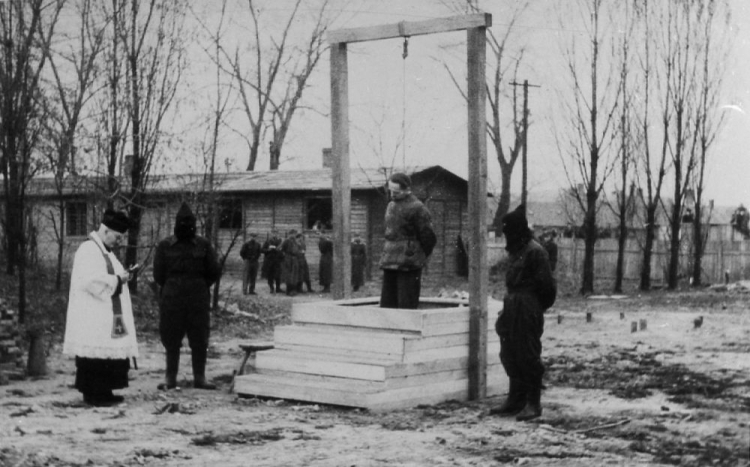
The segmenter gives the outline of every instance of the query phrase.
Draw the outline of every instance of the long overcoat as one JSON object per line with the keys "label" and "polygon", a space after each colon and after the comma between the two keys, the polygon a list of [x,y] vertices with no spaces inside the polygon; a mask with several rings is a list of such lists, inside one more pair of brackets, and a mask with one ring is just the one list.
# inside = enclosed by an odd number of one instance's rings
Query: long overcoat
{"label": "long overcoat", "polygon": [[333,242],[329,239],[323,236],[320,237],[318,244],[319,250],[321,254],[319,264],[319,284],[325,287],[330,285],[332,281],[333,267]]}
{"label": "long overcoat", "polygon": [[351,266],[352,264],[351,278],[352,286],[357,287],[364,285],[365,279],[365,273],[367,261],[367,249],[365,244],[361,241],[355,240],[351,245]]}
{"label": "long overcoat", "polygon": [[287,237],[282,243],[280,249],[284,256],[283,255],[281,274],[281,282],[291,285],[296,285],[302,282],[302,278],[300,272],[299,258],[300,250],[299,246],[294,237]]}
{"label": "long overcoat", "polygon": [[264,256],[264,260],[261,269],[261,277],[272,280],[279,280],[281,277],[281,266],[283,259],[283,254],[280,249],[282,241],[279,237],[272,237],[265,241],[261,249],[261,252]]}

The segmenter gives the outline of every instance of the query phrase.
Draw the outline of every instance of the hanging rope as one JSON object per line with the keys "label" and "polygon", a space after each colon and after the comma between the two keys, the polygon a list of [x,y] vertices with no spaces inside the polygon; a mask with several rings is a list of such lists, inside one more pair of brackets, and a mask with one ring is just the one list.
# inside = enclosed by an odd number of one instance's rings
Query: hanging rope
{"label": "hanging rope", "polygon": [[406,59],[408,56],[409,36],[405,34],[404,22],[398,22],[399,34],[404,37],[402,48],[402,121],[401,125],[402,135],[402,165],[406,167],[406,127],[405,123],[406,119]]}

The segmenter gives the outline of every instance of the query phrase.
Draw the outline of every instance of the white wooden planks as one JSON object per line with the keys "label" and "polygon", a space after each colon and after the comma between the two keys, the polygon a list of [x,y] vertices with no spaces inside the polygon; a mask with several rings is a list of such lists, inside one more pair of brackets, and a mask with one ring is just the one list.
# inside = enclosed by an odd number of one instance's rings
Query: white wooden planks
{"label": "white wooden planks", "polygon": [[[469,311],[465,301],[454,299],[422,299],[426,309],[408,310],[378,308],[377,299],[367,298],[347,301],[294,304],[292,314],[293,324],[276,328],[274,335],[275,349],[257,353],[254,373],[236,377],[234,390],[241,395],[279,398],[366,408],[373,410],[388,410],[455,399],[467,399],[469,394]],[[493,331],[487,331],[487,370],[488,394],[497,394],[507,386],[499,360],[499,340]],[[491,316],[495,316],[502,304],[490,300]]]}

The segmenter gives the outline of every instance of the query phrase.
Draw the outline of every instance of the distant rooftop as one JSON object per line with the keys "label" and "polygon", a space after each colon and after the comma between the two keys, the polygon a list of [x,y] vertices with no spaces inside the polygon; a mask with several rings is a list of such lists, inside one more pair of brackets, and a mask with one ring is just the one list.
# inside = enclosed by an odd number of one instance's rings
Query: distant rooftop
{"label": "distant rooftop", "polygon": [[[291,191],[323,191],[332,189],[332,169],[328,168],[307,170],[247,171],[215,174],[214,182],[216,191],[220,192]],[[200,173],[191,173],[187,174],[170,174],[150,175],[148,192],[155,193],[171,193],[200,191],[208,182],[207,175]],[[350,185],[352,190],[362,190],[379,188],[386,184],[387,180],[386,170],[382,168],[352,168],[350,175]],[[106,178],[102,176],[66,177],[63,194],[72,194],[90,191],[104,185]],[[48,176],[33,178],[26,192],[37,196],[53,196],[57,193],[54,177]],[[424,166],[411,168],[404,171],[412,175],[433,171],[441,171],[465,181],[463,178],[440,166]]]}

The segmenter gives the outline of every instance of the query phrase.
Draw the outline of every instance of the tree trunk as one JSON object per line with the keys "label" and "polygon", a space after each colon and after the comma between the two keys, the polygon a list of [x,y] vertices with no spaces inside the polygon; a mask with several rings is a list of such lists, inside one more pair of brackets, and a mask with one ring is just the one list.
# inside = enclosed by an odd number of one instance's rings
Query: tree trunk
{"label": "tree trunk", "polygon": [[254,171],[255,166],[257,161],[259,145],[258,138],[256,137],[251,145],[250,149],[249,160],[248,165],[246,171]]}
{"label": "tree trunk", "polygon": [[6,270],[9,275],[15,275],[19,259],[19,240],[20,232],[19,225],[21,214],[18,203],[18,196],[19,186],[17,170],[13,168],[14,163],[9,161],[10,168],[7,182],[9,186],[8,195],[6,199],[6,234],[7,256],[7,268]]}
{"label": "tree trunk", "polygon": [[700,198],[699,196],[695,205],[695,216],[693,220],[693,244],[694,248],[693,255],[692,286],[694,287],[698,287],[702,286],[702,259],[704,252],[703,228],[702,227],[702,207],[700,202]]}
{"label": "tree trunk", "polygon": [[46,334],[41,330],[37,330],[29,332],[29,348],[27,364],[27,376],[38,377],[47,375],[48,371],[46,361],[47,356],[46,353]]}
{"label": "tree trunk", "polygon": [[270,155],[270,163],[269,170],[278,170],[280,163],[280,155],[281,149],[278,145],[273,142],[271,142],[269,151]]}
{"label": "tree trunk", "polygon": [[64,213],[65,205],[63,201],[60,201],[59,205],[60,221],[60,231],[58,237],[58,245],[57,260],[55,280],[55,290],[60,291],[62,288],[62,274],[64,254],[65,228],[65,217]]}
{"label": "tree trunk", "polygon": [[682,219],[680,214],[681,210],[681,204],[678,198],[673,207],[670,219],[670,239],[667,285],[669,290],[675,290],[678,286],[678,278],[680,258],[680,232]]}
{"label": "tree trunk", "polygon": [[[142,209],[140,208],[141,196],[134,196],[133,203],[130,207],[129,214],[131,224],[128,233],[128,239],[125,257],[125,268],[137,264],[138,260],[138,248],[142,216]],[[138,274],[134,273],[128,285],[131,294],[138,295]]]}
{"label": "tree trunk", "polygon": [[584,220],[584,243],[585,247],[584,252],[581,292],[582,295],[592,294],[594,291],[594,268],[595,246],[597,238],[596,213],[596,197],[588,195],[587,208]]}
{"label": "tree trunk", "polygon": [[640,283],[640,291],[647,291],[651,289],[651,265],[656,234],[655,233],[656,223],[655,225],[656,209],[656,205],[652,204],[647,207],[646,214],[646,226],[645,233],[646,235],[643,252],[643,262],[641,266]]}
{"label": "tree trunk", "polygon": [[497,208],[493,221],[493,227],[495,230],[496,236],[501,236],[502,232],[502,217],[510,211],[510,198],[511,172],[510,170],[501,170],[501,190]]}
{"label": "tree trunk", "polygon": [[26,272],[27,260],[26,262],[27,250],[25,235],[25,230],[23,224],[24,217],[23,213],[25,209],[22,201],[20,205],[21,218],[20,221],[21,225],[18,245],[18,299],[19,321],[21,324],[25,323],[27,311],[26,302],[26,287],[27,283]]}
{"label": "tree trunk", "polygon": [[625,216],[627,207],[624,203],[620,218],[620,222],[618,232],[618,253],[616,267],[616,275],[614,287],[614,293],[622,293],[623,289],[624,267],[625,248],[627,241],[627,233],[626,216]]}

